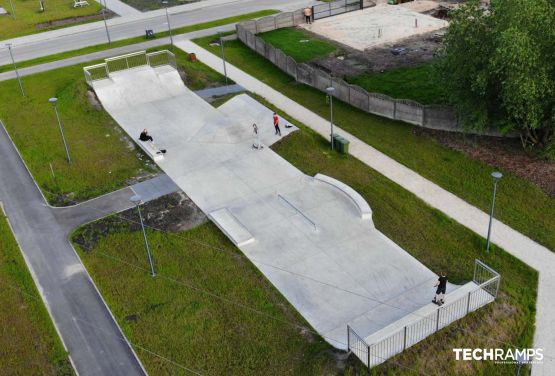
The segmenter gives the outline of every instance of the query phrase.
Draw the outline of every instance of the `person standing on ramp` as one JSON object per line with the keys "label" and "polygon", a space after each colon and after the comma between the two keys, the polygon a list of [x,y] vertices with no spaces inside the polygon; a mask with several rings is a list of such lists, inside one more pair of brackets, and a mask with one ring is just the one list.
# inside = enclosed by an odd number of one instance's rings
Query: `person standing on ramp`
{"label": "person standing on ramp", "polygon": [[281,136],[281,131],[279,125],[279,117],[275,112],[273,115],[273,122],[275,129],[275,134]]}
{"label": "person standing on ramp", "polygon": [[441,272],[439,277],[434,287],[437,287],[436,294],[432,302],[440,306],[444,304],[445,303],[444,298],[446,291],[447,280],[447,276],[445,272]]}

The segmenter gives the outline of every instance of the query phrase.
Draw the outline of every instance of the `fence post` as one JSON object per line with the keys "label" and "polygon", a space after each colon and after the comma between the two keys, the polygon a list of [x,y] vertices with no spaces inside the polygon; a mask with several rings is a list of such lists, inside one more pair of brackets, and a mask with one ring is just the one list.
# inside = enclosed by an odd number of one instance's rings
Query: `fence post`
{"label": "fence post", "polygon": [[404,329],[404,339],[403,352],[406,348],[407,340],[407,326],[405,326]]}
{"label": "fence post", "polygon": [[436,322],[436,333],[439,329],[439,320],[440,312],[440,308],[437,309]]}
{"label": "fence post", "polygon": [[347,335],[348,339],[348,351],[350,351],[350,329],[349,325],[347,325],[348,337]]}
{"label": "fence post", "polygon": [[471,296],[471,292],[468,293],[467,309],[467,314],[469,313],[470,305]]}
{"label": "fence post", "polygon": [[370,346],[368,345],[366,345],[367,349],[367,365],[369,369],[370,367]]}

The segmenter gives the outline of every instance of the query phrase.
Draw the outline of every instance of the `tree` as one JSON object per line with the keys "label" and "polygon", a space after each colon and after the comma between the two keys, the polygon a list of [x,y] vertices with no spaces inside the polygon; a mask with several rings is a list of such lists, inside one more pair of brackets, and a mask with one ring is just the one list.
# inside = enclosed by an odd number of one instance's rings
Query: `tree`
{"label": "tree", "polygon": [[523,146],[527,148],[541,146],[551,157],[555,157],[555,5],[554,0],[492,0],[489,9],[481,8],[478,0],[471,0],[452,12],[452,19],[436,69],[437,77],[445,88],[452,103],[458,108],[464,126],[482,130],[489,125],[503,132],[516,131],[520,133]]}

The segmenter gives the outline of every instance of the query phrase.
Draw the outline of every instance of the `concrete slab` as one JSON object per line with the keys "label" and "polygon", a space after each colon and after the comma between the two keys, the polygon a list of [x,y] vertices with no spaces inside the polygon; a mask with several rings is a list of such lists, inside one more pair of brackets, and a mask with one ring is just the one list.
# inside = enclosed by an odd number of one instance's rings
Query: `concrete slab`
{"label": "concrete slab", "polygon": [[359,11],[347,13],[319,20],[311,24],[303,24],[299,26],[330,39],[362,51],[371,47],[400,40],[412,36],[426,33],[443,28],[448,27],[448,22],[413,10],[406,6],[379,4],[379,5]]}
{"label": "concrete slab", "polygon": [[[340,348],[346,348],[348,324],[365,337],[429,303],[434,294],[433,283],[437,276],[418,261],[374,228],[372,221],[364,220],[352,199],[343,191],[327,183],[305,175],[268,148],[252,150],[252,122],[260,126],[262,142],[269,145],[281,138],[274,134],[271,111],[247,95],[236,96],[216,110],[184,86],[177,72],[171,69],[153,69],[149,67],[114,73],[109,80],[95,82],[94,88],[104,107],[133,139],[146,127],[159,146],[168,150],[163,161],[157,163],[166,173],[224,232],[265,275],[312,326],[330,343]],[[285,129],[286,119],[282,119],[282,134],[294,131],[296,127]]]}

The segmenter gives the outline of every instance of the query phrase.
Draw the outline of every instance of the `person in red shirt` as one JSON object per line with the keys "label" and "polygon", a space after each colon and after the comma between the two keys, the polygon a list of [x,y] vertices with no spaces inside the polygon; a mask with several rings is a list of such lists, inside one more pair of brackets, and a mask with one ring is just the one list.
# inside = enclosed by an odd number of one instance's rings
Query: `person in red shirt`
{"label": "person in red shirt", "polygon": [[281,131],[279,125],[279,117],[275,112],[273,115],[273,122],[275,129],[275,134],[281,136]]}

